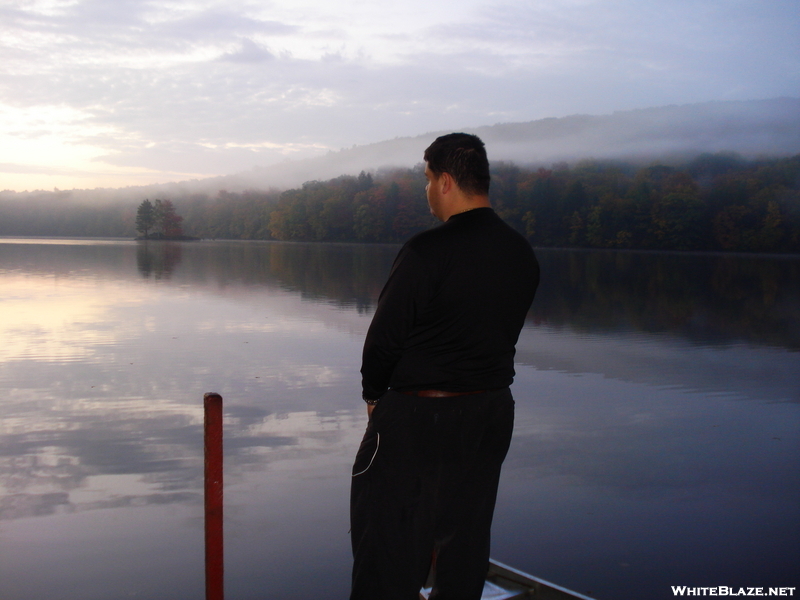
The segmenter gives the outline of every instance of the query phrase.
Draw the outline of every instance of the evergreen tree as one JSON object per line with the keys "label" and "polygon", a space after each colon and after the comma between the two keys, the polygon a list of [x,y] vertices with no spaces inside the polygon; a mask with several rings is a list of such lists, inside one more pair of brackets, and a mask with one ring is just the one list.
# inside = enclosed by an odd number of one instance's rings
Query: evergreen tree
{"label": "evergreen tree", "polygon": [[136,219],[136,230],[141,233],[146,238],[156,223],[156,217],[153,204],[147,198],[138,207]]}

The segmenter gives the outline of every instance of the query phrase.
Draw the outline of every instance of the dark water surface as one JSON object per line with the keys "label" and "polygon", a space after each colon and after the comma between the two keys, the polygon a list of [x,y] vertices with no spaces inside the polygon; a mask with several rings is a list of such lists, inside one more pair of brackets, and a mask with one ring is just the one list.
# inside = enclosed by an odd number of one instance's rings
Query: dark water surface
{"label": "dark water surface", "polygon": [[[182,599],[203,597],[202,395],[215,390],[225,397],[226,593],[231,599],[334,599],[347,597],[350,565],[347,510],[350,464],[366,422],[358,375],[361,344],[377,297],[397,247],[271,243],[140,244],[120,241],[0,239],[0,600]],[[505,466],[495,520],[493,554],[498,560],[604,600],[673,598],[670,586],[799,586],[800,558],[800,257],[539,250],[543,281],[518,347],[515,438]]]}

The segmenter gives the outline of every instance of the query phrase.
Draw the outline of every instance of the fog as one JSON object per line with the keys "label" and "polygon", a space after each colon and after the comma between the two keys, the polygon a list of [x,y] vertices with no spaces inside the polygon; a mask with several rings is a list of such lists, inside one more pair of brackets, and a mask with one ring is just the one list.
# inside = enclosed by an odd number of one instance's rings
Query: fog
{"label": "fog", "polygon": [[[644,164],[656,162],[677,163],[703,153],[736,153],[745,158],[790,156],[800,152],[800,98],[779,98],[769,100],[733,102],[715,102],[624,111],[606,115],[581,115],[461,129],[478,135],[485,141],[491,162],[505,161],[527,166],[549,166],[556,162],[576,163],[585,160],[621,160]],[[81,203],[138,202],[147,197],[181,198],[194,194],[216,195],[219,190],[230,191],[284,189],[297,187],[310,180],[325,180],[344,175],[358,175],[361,171],[374,172],[387,167],[411,167],[422,162],[423,151],[437,136],[450,131],[441,130],[413,137],[403,137],[341,150],[313,158],[285,161],[270,166],[258,167],[226,176],[187,180],[165,184],[89,190],[18,192],[0,192],[0,200],[31,200]]]}
{"label": "fog", "polygon": [[[517,123],[505,123],[461,130],[479,135],[484,141],[491,161],[506,161],[524,165],[550,166],[554,162],[574,163],[586,159],[611,160],[617,159],[639,163],[679,161],[702,153],[733,152],[749,158],[761,156],[777,157],[800,153],[800,98],[782,98],[770,100],[745,102],[717,102],[616,112],[609,115],[578,115]],[[375,170],[385,166],[409,167],[421,162],[424,149],[439,135],[450,132],[443,130],[419,136],[400,138],[340,151],[318,158],[289,162],[219,179],[225,189],[297,186],[308,180],[324,180],[344,174],[356,175],[362,170]]]}

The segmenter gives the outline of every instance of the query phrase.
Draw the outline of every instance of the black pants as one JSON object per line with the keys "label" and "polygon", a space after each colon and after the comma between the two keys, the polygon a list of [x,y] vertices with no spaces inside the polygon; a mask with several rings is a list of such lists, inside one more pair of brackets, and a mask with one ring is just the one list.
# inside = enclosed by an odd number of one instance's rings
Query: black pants
{"label": "black pants", "polygon": [[513,428],[514,402],[508,388],[479,394],[442,398],[420,398],[390,391],[383,396],[373,412],[354,464],[351,492],[351,538],[354,560],[351,600],[418,600],[418,593],[426,579],[435,554],[435,580],[431,598],[438,600],[480,600],[489,559],[490,531],[501,467],[509,446]]}

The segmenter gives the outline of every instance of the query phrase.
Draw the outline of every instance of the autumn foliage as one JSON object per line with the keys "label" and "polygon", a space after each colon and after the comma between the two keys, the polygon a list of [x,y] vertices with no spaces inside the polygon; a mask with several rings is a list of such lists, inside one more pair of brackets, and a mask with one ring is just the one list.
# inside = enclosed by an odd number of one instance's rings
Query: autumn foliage
{"label": "autumn foliage", "polygon": [[[583,161],[571,167],[564,162],[548,168],[525,168],[507,163],[493,164],[490,197],[497,212],[536,246],[669,250],[697,250],[767,252],[800,252],[800,157],[747,162],[734,154],[703,155],[681,166],[655,165],[639,167],[619,162]],[[298,188],[279,193],[246,192],[239,194],[221,192],[216,199],[183,201],[186,228],[201,237],[349,242],[399,242],[435,224],[426,204],[422,166],[411,169],[387,171],[376,175],[342,176],[325,182],[311,181]]]}

